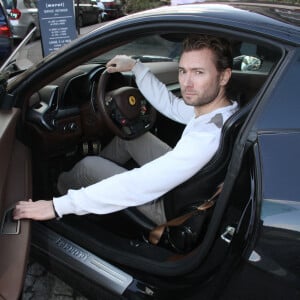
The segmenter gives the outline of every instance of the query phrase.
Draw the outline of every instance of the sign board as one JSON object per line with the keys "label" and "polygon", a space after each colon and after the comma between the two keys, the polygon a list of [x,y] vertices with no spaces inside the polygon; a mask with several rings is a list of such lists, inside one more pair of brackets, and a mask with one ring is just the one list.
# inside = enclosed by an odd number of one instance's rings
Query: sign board
{"label": "sign board", "polygon": [[38,3],[39,20],[40,24],[41,36],[43,52],[43,55],[46,56],[52,52],[57,50],[77,37],[77,33],[75,24],[74,5],[73,0],[39,0]]}

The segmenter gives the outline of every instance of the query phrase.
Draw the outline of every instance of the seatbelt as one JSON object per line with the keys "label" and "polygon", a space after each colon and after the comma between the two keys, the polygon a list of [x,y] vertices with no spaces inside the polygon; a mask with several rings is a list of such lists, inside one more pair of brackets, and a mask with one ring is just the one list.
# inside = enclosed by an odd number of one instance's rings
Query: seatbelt
{"label": "seatbelt", "polygon": [[195,215],[197,215],[198,212],[205,211],[212,207],[215,203],[217,198],[220,194],[223,188],[224,183],[221,183],[217,188],[216,192],[212,195],[212,197],[207,200],[203,203],[195,208],[195,210],[175,218],[155,227],[149,234],[149,240],[152,244],[157,245],[159,242],[164,232],[167,227],[178,226],[182,224],[191,217]]}

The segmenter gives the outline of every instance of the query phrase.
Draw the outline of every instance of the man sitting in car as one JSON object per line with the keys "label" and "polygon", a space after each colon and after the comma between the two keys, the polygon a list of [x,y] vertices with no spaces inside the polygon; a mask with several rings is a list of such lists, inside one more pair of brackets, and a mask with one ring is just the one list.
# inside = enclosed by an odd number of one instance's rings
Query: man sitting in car
{"label": "man sitting in car", "polygon": [[[237,103],[228,98],[226,94],[226,86],[231,76],[232,62],[232,55],[229,42],[223,39],[205,35],[191,35],[183,42],[183,51],[180,58],[178,79],[181,89],[182,99],[169,92],[166,86],[157,79],[144,64],[127,56],[118,55],[106,64],[108,72],[116,72],[133,71],[138,87],[149,102],[159,111],[171,119],[186,125],[181,138],[173,149],[149,132],[134,140],[127,141],[116,137],[98,156],[89,156],[80,161],[68,172],[62,173],[59,178],[58,188],[63,195],[52,200],[26,201],[19,201],[14,211],[14,219],[28,218],[39,220],[46,220],[70,214],[84,215],[90,213],[105,214],[121,210],[134,205],[158,225],[166,221],[163,202],[161,196],[193,176],[210,160],[218,148],[223,124],[238,108]],[[141,166],[131,170],[126,170],[121,165],[131,157]]]}

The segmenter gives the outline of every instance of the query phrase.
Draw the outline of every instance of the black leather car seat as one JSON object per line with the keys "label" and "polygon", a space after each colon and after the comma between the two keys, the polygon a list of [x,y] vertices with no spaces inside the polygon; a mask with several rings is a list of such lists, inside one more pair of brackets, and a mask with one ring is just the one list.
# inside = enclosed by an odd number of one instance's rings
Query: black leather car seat
{"label": "black leather car seat", "polygon": [[[243,106],[226,121],[222,129],[220,145],[217,151],[211,160],[198,172],[191,178],[167,193],[163,197],[167,219],[169,220],[186,213],[188,208],[190,208],[193,204],[196,205],[210,198],[214,193],[218,185],[224,180],[231,157],[232,152],[236,138],[252,106],[253,100]],[[154,229],[157,225],[140,212],[135,206],[124,210],[125,215],[138,226],[144,237],[148,237],[150,231]]]}

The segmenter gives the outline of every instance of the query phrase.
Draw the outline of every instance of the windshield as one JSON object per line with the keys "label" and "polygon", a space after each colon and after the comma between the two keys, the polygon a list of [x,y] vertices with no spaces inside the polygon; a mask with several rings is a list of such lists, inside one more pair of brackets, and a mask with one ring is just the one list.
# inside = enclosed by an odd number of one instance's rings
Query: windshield
{"label": "windshield", "polygon": [[[181,42],[169,41],[158,35],[151,35],[153,36],[143,37],[129,42],[111,50],[94,58],[86,63],[93,63],[104,64],[116,55],[119,54],[129,55],[136,59],[139,59],[143,62],[175,61],[178,61],[181,50]],[[2,71],[10,68],[9,72],[12,73],[17,70],[24,70],[39,62],[43,59],[41,43],[41,40],[31,41],[30,43],[26,44],[31,37],[28,37],[19,45],[20,49],[16,49],[10,62],[7,61],[5,65],[1,66]],[[17,68],[12,68],[10,64],[12,61]]]}
{"label": "windshield", "polygon": [[178,61],[181,50],[181,42],[177,42],[169,41],[157,35],[153,35],[151,36],[143,37],[130,42],[118,47],[99,56],[93,59],[92,62],[103,63],[107,62],[116,55],[122,54],[131,56],[144,62],[165,61],[174,60]]}

